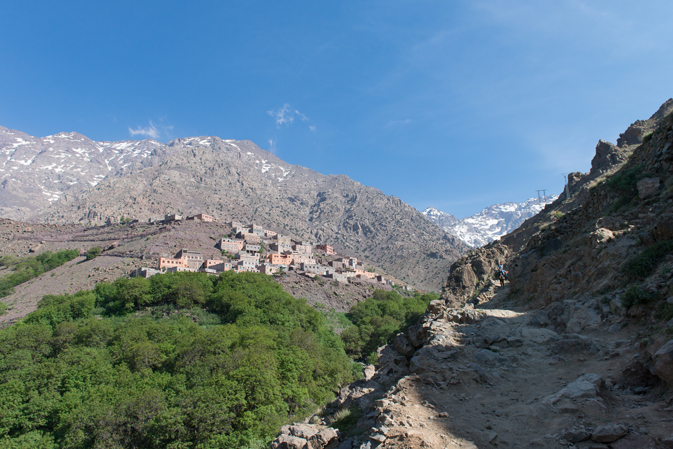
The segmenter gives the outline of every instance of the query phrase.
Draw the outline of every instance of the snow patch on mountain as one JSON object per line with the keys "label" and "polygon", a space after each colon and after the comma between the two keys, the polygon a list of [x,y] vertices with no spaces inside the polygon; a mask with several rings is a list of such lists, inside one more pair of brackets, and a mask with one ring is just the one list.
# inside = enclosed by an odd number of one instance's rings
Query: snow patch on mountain
{"label": "snow patch on mountain", "polygon": [[510,202],[493,205],[472,216],[461,219],[432,207],[426,209],[421,213],[431,221],[450,234],[458,238],[471,247],[481,247],[518,228],[525,220],[535,215],[543,209],[545,205],[556,200],[558,196],[552,195],[541,201],[537,198],[533,198],[521,203]]}

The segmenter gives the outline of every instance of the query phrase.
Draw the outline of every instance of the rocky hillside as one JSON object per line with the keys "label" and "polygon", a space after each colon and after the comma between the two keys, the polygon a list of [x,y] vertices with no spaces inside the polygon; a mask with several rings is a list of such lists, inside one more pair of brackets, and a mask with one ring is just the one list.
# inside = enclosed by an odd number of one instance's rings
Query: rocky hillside
{"label": "rocky hillside", "polygon": [[[77,249],[82,255],[90,248],[97,246],[105,250],[96,259],[88,260],[82,256],[40,276],[16,287],[14,293],[0,300],[8,305],[7,313],[0,315],[0,327],[13,323],[35,310],[39,300],[46,294],[72,294],[82,290],[92,289],[102,281],[110,282],[125,276],[138,267],[157,267],[159,257],[172,256],[182,247],[200,252],[207,258],[221,258],[221,251],[215,246],[218,239],[230,232],[231,228],[225,224],[190,221],[165,224],[132,223],[86,227],[81,225],[29,224],[0,218],[0,258],[6,256],[23,258],[48,251],[55,252],[66,249]],[[298,298],[303,298],[316,307],[337,312],[346,312],[356,303],[370,297],[375,289],[392,290],[389,285],[358,281],[346,284],[319,279],[289,271],[286,276],[274,278],[288,293]],[[0,266],[0,278],[7,274],[7,269]],[[367,267],[379,269],[364,259]],[[320,253],[317,257],[328,257]]]}
{"label": "rocky hillside", "polygon": [[457,237],[467,245],[474,248],[483,246],[518,228],[524,221],[540,212],[545,205],[556,200],[559,196],[553,195],[543,199],[533,198],[521,203],[511,202],[497,204],[488,207],[476,214],[462,219],[458,219],[452,215],[434,208],[430,207],[422,212],[424,216],[448,233]]}
{"label": "rocky hillside", "polygon": [[[75,134],[64,137],[35,138],[3,129],[5,151],[12,159],[11,177],[0,194],[0,205],[5,215],[51,223],[101,224],[118,222],[122,217],[146,220],[173,213],[190,214],[204,212],[223,220],[256,221],[268,228],[302,239],[329,243],[341,252],[367,258],[395,276],[421,289],[437,291],[447,269],[466,247],[458,239],[437,229],[416,210],[399,199],[340,175],[324,175],[303,167],[288,164],[249,141],[235,141],[209,137],[178,139],[161,146],[154,141],[105,143],[94,142]],[[46,191],[60,193],[49,197]]]}
{"label": "rocky hillside", "polygon": [[[467,253],[452,266],[440,300],[432,302],[418,324],[379,350],[379,366],[365,368],[365,379],[344,389],[321,425],[338,425],[339,410],[356,405],[364,411],[356,427],[343,436],[339,449],[373,447],[402,449],[502,447],[577,448],[673,448],[673,213],[673,100],[669,100],[648,120],[635,122],[614,145],[600,140],[590,173],[571,173],[569,196],[564,195],[508,236]],[[504,263],[510,277],[501,285],[494,277],[498,262]]]}
{"label": "rocky hillside", "polygon": [[8,129],[0,126],[0,187],[0,215],[6,218],[25,219],[34,216],[36,211],[46,207],[62,198],[73,197],[97,184],[107,176],[116,174],[145,159],[162,144],[153,140],[109,142],[95,142],[78,133],[60,133],[42,138],[34,137],[20,131]]}

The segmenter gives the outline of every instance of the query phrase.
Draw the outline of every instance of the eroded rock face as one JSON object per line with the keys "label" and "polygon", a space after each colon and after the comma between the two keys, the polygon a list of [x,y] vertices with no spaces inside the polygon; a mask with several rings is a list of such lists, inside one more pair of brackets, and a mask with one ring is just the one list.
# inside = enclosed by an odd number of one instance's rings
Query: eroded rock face
{"label": "eroded rock face", "polygon": [[505,263],[509,251],[507,247],[495,244],[491,246],[475,250],[452,265],[448,279],[442,290],[441,298],[451,307],[456,307],[465,302],[474,292],[477,287],[484,284],[493,277],[499,262]]}
{"label": "eroded rock face", "polygon": [[654,358],[655,363],[654,368],[654,374],[660,378],[670,386],[673,387],[673,338],[666,343],[655,353]]}
{"label": "eroded rock face", "polygon": [[628,157],[628,152],[621,148],[603,140],[600,140],[596,147],[595,155],[591,163],[591,175],[597,175],[607,171],[616,164],[626,161]]}
{"label": "eroded rock face", "polygon": [[640,199],[644,199],[653,195],[658,191],[660,184],[660,180],[657,176],[653,178],[645,178],[637,182],[637,186],[638,194]]}

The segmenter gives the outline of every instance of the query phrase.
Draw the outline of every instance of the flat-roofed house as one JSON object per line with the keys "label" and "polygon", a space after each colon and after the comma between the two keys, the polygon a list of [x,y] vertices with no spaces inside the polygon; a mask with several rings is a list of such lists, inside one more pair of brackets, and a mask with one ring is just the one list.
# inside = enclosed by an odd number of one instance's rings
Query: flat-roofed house
{"label": "flat-roofed house", "polygon": [[222,238],[220,241],[219,246],[222,251],[226,251],[232,254],[236,254],[242,249],[245,244],[244,240],[235,240],[227,238]]}
{"label": "flat-roofed house", "polygon": [[175,267],[182,267],[187,268],[187,261],[180,258],[169,258],[161,257],[159,261],[159,269],[169,269]]}
{"label": "flat-roofed house", "polygon": [[198,252],[191,251],[187,249],[182,249],[176,254],[176,258],[180,258],[186,260],[186,266],[198,270],[203,264],[204,259],[202,254]]}
{"label": "flat-roofed house", "polygon": [[292,258],[290,255],[278,254],[268,254],[267,257],[266,257],[270,264],[275,265],[282,265],[286,266],[291,264],[292,262]]}
{"label": "flat-roofed house", "polygon": [[224,260],[216,259],[206,259],[203,264],[204,268],[211,268],[212,266],[224,263]]}
{"label": "flat-roofed house", "polygon": [[320,244],[322,245],[318,245],[315,247],[317,250],[321,250],[324,251],[326,255],[332,255],[336,254],[332,246],[325,244]]}

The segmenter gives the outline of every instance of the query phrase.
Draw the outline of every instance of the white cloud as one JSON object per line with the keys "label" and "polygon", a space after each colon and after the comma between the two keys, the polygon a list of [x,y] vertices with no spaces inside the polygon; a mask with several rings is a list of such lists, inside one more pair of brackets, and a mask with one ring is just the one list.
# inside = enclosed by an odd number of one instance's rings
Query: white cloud
{"label": "white cloud", "polygon": [[[296,109],[291,108],[290,104],[285,103],[282,108],[275,110],[270,110],[266,112],[272,117],[273,117],[278,127],[282,125],[288,125],[294,123],[296,117],[303,122],[309,122],[310,118]],[[311,125],[308,128],[315,132],[316,127]]]}
{"label": "white cloud", "polygon": [[275,110],[270,110],[266,112],[274,118],[278,126],[286,124],[289,125],[294,121],[294,117],[289,104],[285,103],[281,109]]}
{"label": "white cloud", "polygon": [[[143,128],[139,125],[135,130],[130,127],[128,129],[131,137],[139,135],[155,139],[159,139],[160,132],[151,120],[149,127]],[[166,128],[168,129],[172,129],[172,126]]]}
{"label": "white cloud", "polygon": [[269,151],[274,154],[276,154],[276,140],[274,139],[270,139],[268,140],[269,144]]}
{"label": "white cloud", "polygon": [[297,110],[293,111],[299,116],[302,121],[309,121],[309,118],[303,114],[301,113]]}

